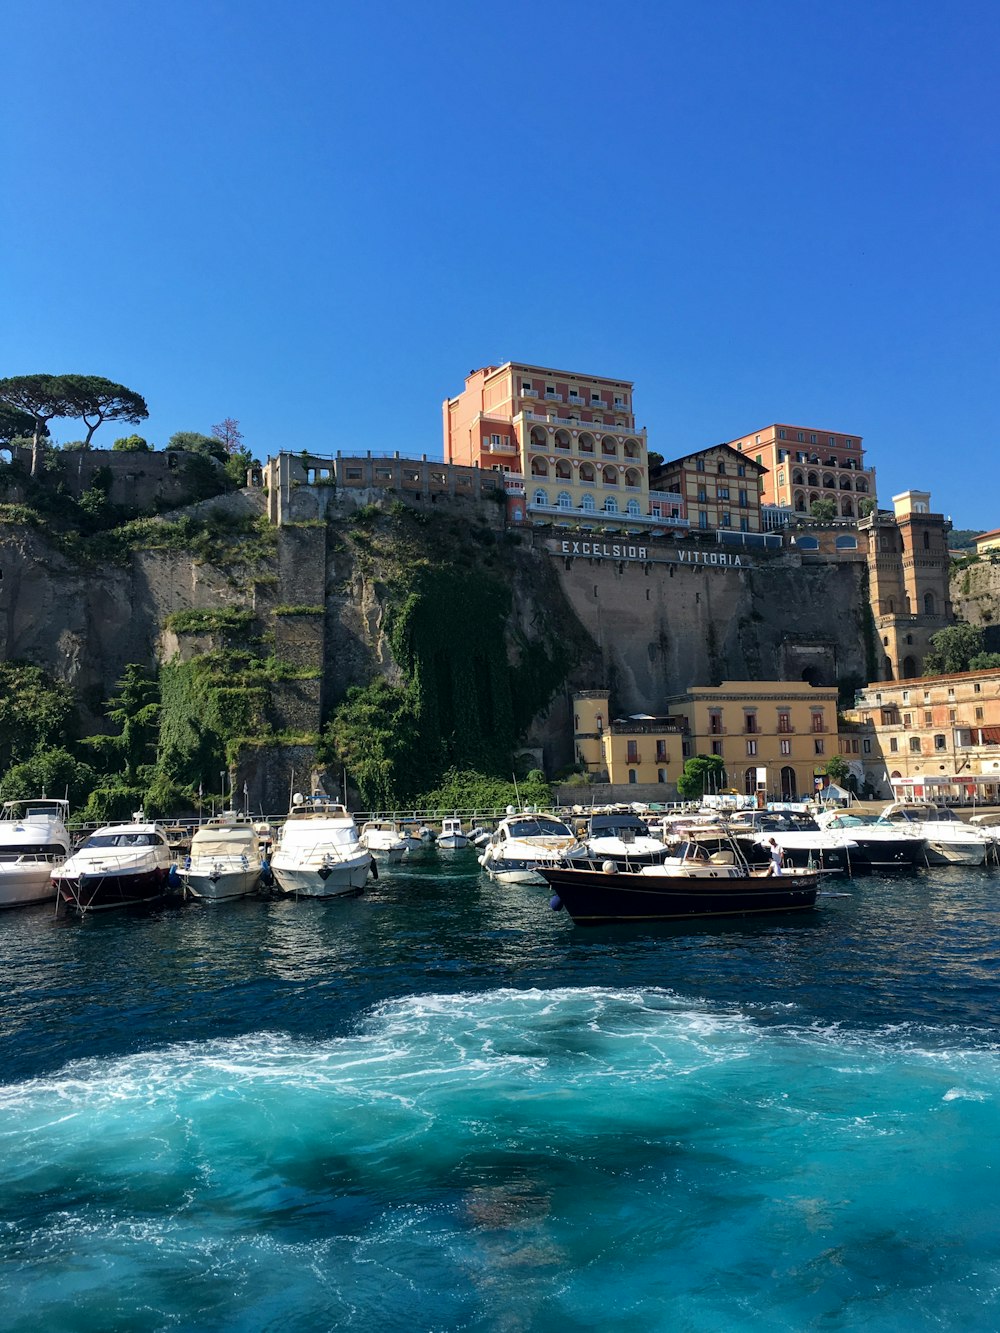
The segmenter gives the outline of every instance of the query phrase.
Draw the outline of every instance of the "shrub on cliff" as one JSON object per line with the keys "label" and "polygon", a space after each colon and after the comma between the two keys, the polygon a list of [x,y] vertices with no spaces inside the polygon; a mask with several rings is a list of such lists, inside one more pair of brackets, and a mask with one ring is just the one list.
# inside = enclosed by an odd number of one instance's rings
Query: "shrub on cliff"
{"label": "shrub on cliff", "polygon": [[39,751],[63,746],[72,734],[76,720],[75,698],[71,687],[53,680],[39,667],[19,661],[0,662],[0,775],[12,765],[24,763]]}

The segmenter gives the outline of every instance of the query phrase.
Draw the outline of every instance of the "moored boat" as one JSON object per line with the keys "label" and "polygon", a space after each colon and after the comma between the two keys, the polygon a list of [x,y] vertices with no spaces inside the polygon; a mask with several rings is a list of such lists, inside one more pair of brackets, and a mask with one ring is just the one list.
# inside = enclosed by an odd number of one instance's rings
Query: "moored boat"
{"label": "moored boat", "polygon": [[653,837],[646,822],[632,811],[594,815],[590,819],[582,840],[591,859],[602,862],[609,859],[625,867],[661,864],[669,855],[669,849],[658,839]]}
{"label": "moored boat", "polygon": [[442,829],[436,840],[437,846],[444,849],[453,849],[465,847],[469,844],[469,839],[462,829],[462,821],[458,818],[445,818],[442,822]]}
{"label": "moored boat", "polygon": [[277,887],[282,892],[298,896],[326,898],[361,894],[373,867],[373,860],[369,851],[361,845],[355,821],[344,806],[318,794],[308,798],[296,792],[273,852],[271,868]]}
{"label": "moored boat", "polygon": [[558,864],[578,843],[572,830],[562,821],[550,816],[530,814],[512,815],[502,819],[478,860],[491,879],[508,883],[545,883],[539,868]]}
{"label": "moored boat", "polygon": [[876,827],[907,827],[925,840],[927,863],[934,865],[982,865],[995,850],[996,844],[983,829],[967,825],[948,807],[914,800],[890,803],[879,816]]}
{"label": "moored boat", "polygon": [[68,802],[60,799],[39,798],[30,800],[7,800],[0,810],[0,907],[28,905],[53,900],[57,893],[51,877],[54,868],[62,864],[70,854],[71,842],[66,826]]}
{"label": "moored boat", "polygon": [[881,871],[896,869],[911,870],[927,864],[925,842],[918,832],[900,825],[879,824],[875,816],[839,810],[820,814],[816,821],[825,829],[842,830],[856,846],[857,850],[851,854],[851,870],[862,869]]}
{"label": "moored boat", "polygon": [[92,833],[66,861],[51,873],[58,895],[63,903],[82,912],[110,909],[153,902],[163,897],[167,890],[172,860],[172,854],[166,837],[155,823],[144,821],[141,817],[128,824],[104,826]]}
{"label": "moored boat", "polygon": [[401,861],[409,849],[409,841],[404,837],[398,824],[391,820],[371,820],[362,825],[359,842],[377,859],[392,863]]}
{"label": "moored boat", "polygon": [[257,890],[264,868],[259,837],[252,823],[231,814],[210,821],[195,832],[180,877],[188,896],[208,901],[218,901],[246,896]]}
{"label": "moored boat", "polygon": [[677,856],[657,865],[624,867],[612,861],[599,865],[544,867],[539,871],[556,895],[552,906],[564,907],[577,925],[592,925],[665,921],[693,918],[760,915],[806,911],[816,906],[818,872],[791,869],[777,876],[739,863],[730,851],[709,856],[704,848],[682,843]]}

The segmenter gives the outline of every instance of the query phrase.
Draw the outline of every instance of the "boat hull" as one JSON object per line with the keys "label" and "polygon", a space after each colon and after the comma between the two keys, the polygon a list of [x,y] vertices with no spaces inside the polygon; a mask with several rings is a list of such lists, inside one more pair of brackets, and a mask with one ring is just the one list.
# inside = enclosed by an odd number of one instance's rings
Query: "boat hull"
{"label": "boat hull", "polygon": [[760,915],[807,911],[816,907],[817,875],[747,876],[713,878],[711,874],[688,878],[557,868],[540,871],[576,924],[595,925],[665,921],[714,917]]}
{"label": "boat hull", "polygon": [[152,869],[114,873],[97,870],[70,876],[60,876],[55,881],[57,892],[62,902],[83,912],[114,909],[155,902],[165,896],[168,886],[168,868],[156,867]]}
{"label": "boat hull", "polygon": [[245,870],[224,871],[220,873],[211,872],[183,872],[182,877],[187,896],[204,901],[220,901],[248,896],[256,891],[261,877],[261,869]]}
{"label": "boat hull", "polygon": [[926,860],[929,865],[961,865],[976,866],[985,864],[988,848],[986,843],[949,842],[928,837],[926,841]]}
{"label": "boat hull", "polygon": [[371,859],[367,855],[365,860],[328,867],[283,867],[276,861],[272,863],[272,871],[277,889],[290,896],[317,898],[331,898],[358,895],[363,891],[370,872]]}
{"label": "boat hull", "polygon": [[52,864],[9,865],[0,871],[0,909],[54,901],[56,895],[56,890],[51,878]]}

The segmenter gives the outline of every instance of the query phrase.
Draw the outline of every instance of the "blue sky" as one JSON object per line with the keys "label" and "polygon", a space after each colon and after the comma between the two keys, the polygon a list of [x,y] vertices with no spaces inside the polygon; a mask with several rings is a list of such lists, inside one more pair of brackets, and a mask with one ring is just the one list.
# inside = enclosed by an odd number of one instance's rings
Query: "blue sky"
{"label": "blue sky", "polygon": [[312,3],[17,0],[5,10],[4,199],[0,221],[4,289],[0,374],[74,371],[106,375],[145,394],[152,414],[143,431],[154,442],[234,416],[258,455],[289,447],[441,454],[440,405],[472,367],[513,358],[636,381],[636,416],[665,455],[730,438],[776,420],[863,435],[883,504],[898,490],[923,487],[959,527],[1000,527],[997,449],[998,291],[1000,5],[990,2],[762,0],[644,3]]}

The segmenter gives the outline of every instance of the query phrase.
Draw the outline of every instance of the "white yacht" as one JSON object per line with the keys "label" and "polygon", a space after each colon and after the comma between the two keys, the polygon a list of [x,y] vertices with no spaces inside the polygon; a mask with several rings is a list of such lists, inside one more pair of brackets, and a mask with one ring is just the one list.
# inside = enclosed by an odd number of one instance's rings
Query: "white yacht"
{"label": "white yacht", "polygon": [[377,859],[392,863],[401,861],[410,849],[410,842],[403,834],[398,824],[391,820],[374,820],[364,823],[360,835],[360,843]]}
{"label": "white yacht", "polygon": [[875,870],[912,869],[926,864],[926,852],[924,840],[920,833],[900,824],[880,824],[875,816],[860,814],[853,811],[831,810],[817,815],[816,820],[822,829],[842,830],[857,847],[857,852],[851,854],[852,868],[858,867]]}
{"label": "white yacht", "polygon": [[925,801],[893,801],[882,812],[877,823],[894,827],[905,826],[918,833],[925,841],[928,864],[946,865],[950,864],[983,865],[996,848],[996,844],[984,829],[971,826],[961,821],[952,809]]}
{"label": "white yacht", "polygon": [[167,838],[159,826],[146,820],[140,810],[129,824],[105,826],[92,833],[63,864],[51,871],[56,890],[64,903],[83,912],[109,909],[157,901],[167,892],[173,857]]}
{"label": "white yacht", "polygon": [[187,896],[203,900],[216,901],[247,896],[257,889],[264,870],[259,836],[252,823],[232,813],[213,820],[196,831],[191,842],[190,852],[185,859],[180,874]]}
{"label": "white yacht", "polygon": [[653,836],[646,822],[633,812],[612,812],[591,816],[584,838],[588,859],[602,863],[607,860],[634,866],[661,864],[669,854],[663,842]]}
{"label": "white yacht", "polygon": [[458,818],[445,818],[442,822],[442,830],[436,840],[438,848],[451,849],[466,847],[469,843],[469,839],[462,829],[462,821]]}
{"label": "white yacht", "polygon": [[558,864],[576,848],[583,850],[569,826],[562,821],[549,815],[526,814],[510,814],[500,822],[479,858],[479,863],[492,879],[507,883],[545,883],[540,868]]}
{"label": "white yacht", "polygon": [[324,898],[360,894],[373,868],[372,855],[361,844],[354,819],[342,804],[336,803],[321,794],[307,798],[297,792],[293,797],[291,810],[282,827],[272,855],[271,868],[278,890],[293,895]]}
{"label": "white yacht", "polygon": [[23,905],[53,900],[57,893],[51,877],[53,869],[63,863],[70,854],[71,842],[66,826],[69,805],[66,800],[40,798],[32,800],[12,800],[5,802],[0,810],[0,907]]}

